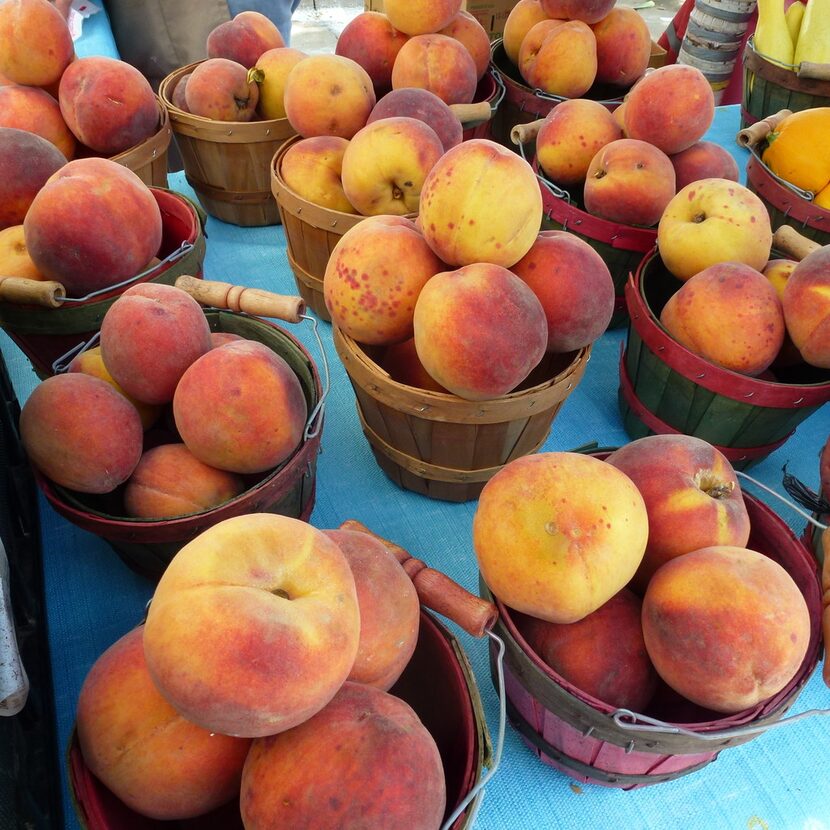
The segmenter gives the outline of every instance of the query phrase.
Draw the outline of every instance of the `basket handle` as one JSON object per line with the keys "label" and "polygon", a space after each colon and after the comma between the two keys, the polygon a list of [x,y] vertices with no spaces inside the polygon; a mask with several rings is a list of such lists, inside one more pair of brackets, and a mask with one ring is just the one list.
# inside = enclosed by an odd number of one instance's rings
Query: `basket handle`
{"label": "basket handle", "polygon": [[61,305],[66,295],[64,286],[57,281],[37,280],[20,277],[0,277],[0,300],[16,304],[27,304],[40,306],[48,308],[56,308]]}
{"label": "basket handle", "polygon": [[202,280],[183,274],[175,281],[175,286],[183,290],[203,305],[259,316],[275,318],[292,323],[298,323],[305,312],[305,301],[299,296],[280,295],[266,290],[244,287],[225,282]]}
{"label": "basket handle", "polygon": [[780,125],[783,120],[793,113],[788,109],[783,109],[739,131],[736,136],[736,143],[741,147],[749,148],[763,140]]}
{"label": "basket handle", "polygon": [[362,532],[378,540],[393,554],[412,580],[421,602],[430,609],[452,620],[471,635],[480,639],[493,625],[499,613],[494,604],[472,594],[441,572],[428,567],[424,562],[411,556],[409,552],[402,547],[378,535],[356,520],[349,519],[340,524],[340,529]]}
{"label": "basket handle", "polygon": [[546,119],[539,119],[528,123],[522,124],[518,124],[512,127],[510,133],[510,138],[513,144],[519,146],[535,140],[540,130]]}
{"label": "basket handle", "polygon": [[473,124],[479,124],[490,120],[492,113],[490,102],[484,101],[483,102],[464,104],[451,104],[450,108],[454,115],[462,125]]}
{"label": "basket handle", "polygon": [[830,80],[830,64],[826,63],[819,63],[807,61],[802,61],[797,69],[796,74],[798,78],[825,81]]}
{"label": "basket handle", "polygon": [[774,248],[786,254],[795,260],[800,261],[810,254],[821,248],[820,244],[799,233],[796,229],[789,225],[782,225],[774,232],[772,244]]}

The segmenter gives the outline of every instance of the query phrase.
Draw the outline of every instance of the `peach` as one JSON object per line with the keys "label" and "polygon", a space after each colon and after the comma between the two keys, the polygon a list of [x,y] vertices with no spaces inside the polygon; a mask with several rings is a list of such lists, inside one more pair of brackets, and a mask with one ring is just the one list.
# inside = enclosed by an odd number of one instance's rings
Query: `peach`
{"label": "peach", "polygon": [[463,128],[461,123],[448,105],[434,93],[426,89],[412,87],[390,91],[379,100],[370,114],[367,125],[384,118],[397,117],[409,117],[422,121],[431,127],[440,138],[444,152],[463,141]]}
{"label": "peach", "polygon": [[549,33],[566,21],[544,17],[530,28],[519,46],[517,60],[517,66],[522,77],[526,77],[526,71],[529,71],[540,49],[543,42]]}
{"label": "peach", "polygon": [[586,211],[609,221],[630,225],[652,226],[658,223],[666,207],[676,194],[674,169],[668,156],[652,144],[634,139],[618,139],[602,147],[591,161],[586,175],[583,197]]}
{"label": "peach", "polygon": [[477,262],[454,271],[437,274],[423,287],[417,301],[413,320],[416,351],[426,370],[442,387],[467,400],[487,400],[505,395],[521,383],[544,356],[547,342],[547,327],[544,309],[530,287],[511,272],[498,265]]}
{"label": "peach", "polygon": [[[770,281],[783,304],[783,293],[787,282],[798,262],[794,260],[782,259],[771,259],[762,270],[763,275]],[[784,341],[780,351],[772,365],[772,369],[793,366],[803,362],[801,354],[794,344],[788,332],[785,332]]]}
{"label": "peach", "polygon": [[0,280],[9,277],[17,277],[41,281],[46,279],[31,260],[26,246],[23,225],[13,225],[0,230]]}
{"label": "peach", "polygon": [[282,357],[261,343],[244,340],[210,350],[190,366],[181,377],[173,398],[173,409],[177,430],[190,451],[205,464],[235,473],[260,473],[274,468],[289,458],[301,442],[307,419],[307,403],[299,379]]}
{"label": "peach", "polygon": [[689,350],[718,366],[750,376],[758,375],[769,367],[781,349],[785,332],[785,320],[781,302],[772,284],[758,271],[742,263],[724,262],[707,268],[687,280],[679,290],[669,298],[660,315],[660,321],[670,335]]}
{"label": "peach", "polygon": [[35,87],[46,86],[57,82],[74,57],[74,44],[66,21],[54,4],[43,0],[7,0],[0,5],[0,72],[13,82]]}
{"label": "peach", "polygon": [[654,70],[635,83],[627,95],[625,114],[625,129],[628,137],[650,142],[669,155],[678,153],[700,140],[712,124],[714,116],[714,94],[711,86],[701,71],[695,67],[681,64],[670,64]]}
{"label": "peach", "polygon": [[59,103],[62,115],[70,129],[82,144],[103,155],[115,155],[133,147],[158,132],[160,118],[157,99],[148,81],[138,70],[126,62],[106,57],[85,57],[74,61],[62,75],[59,90]]}
{"label": "peach", "polygon": [[628,137],[625,131],[624,115],[625,109],[625,100],[613,110],[612,114],[622,133],[622,137]]}
{"label": "peach", "polygon": [[252,741],[212,733],[189,722],[175,711],[157,690],[148,672],[143,649],[143,627],[137,627],[123,636],[99,656],[87,674],[78,697],[76,723],[79,744],[86,767],[128,807],[143,816],[160,820],[188,819],[207,813],[238,796],[243,765]]}
{"label": "peach", "polygon": [[55,483],[72,490],[84,493],[109,493],[130,477],[141,456],[143,431],[138,413],[131,404],[105,381],[87,374],[74,373],[51,376],[37,385],[22,408],[20,416],[20,434],[22,443],[32,465]]}
{"label": "peach", "polygon": [[[590,345],[607,329],[613,315],[615,300],[615,286],[608,267],[599,254],[586,242],[573,234],[562,231],[542,231],[528,253],[512,267],[512,271],[530,286],[543,306],[547,322],[547,352],[570,352]],[[574,279],[574,274],[579,274],[579,279]]]}
{"label": "peach", "polygon": [[172,105],[185,112],[190,112],[186,100],[186,87],[192,73],[188,72],[177,81],[175,86],[172,91],[171,100]]}
{"label": "peach", "polygon": [[629,7],[615,6],[600,20],[591,26],[596,40],[597,58],[597,82],[627,88],[644,75],[648,67],[651,54],[651,36],[648,26],[640,13]]}
{"label": "peach", "polygon": [[708,178],[728,179],[735,182],[739,181],[739,170],[737,162],[727,149],[713,142],[700,140],[684,150],[671,156],[671,161],[675,169],[677,190],[681,189],[692,182]]}
{"label": "peach", "polygon": [[401,342],[387,347],[380,362],[381,367],[386,371],[393,380],[399,383],[426,390],[445,393],[448,391],[434,380],[426,370],[417,355],[414,338]]}
{"label": "peach", "polygon": [[365,533],[341,529],[323,531],[340,549],[349,563],[354,578],[360,614],[360,637],[357,655],[348,680],[373,686],[386,691],[392,687],[408,664],[417,644],[420,619],[420,602],[412,580],[392,553],[379,541]]}
{"label": "peach", "polygon": [[263,76],[259,82],[259,97],[257,108],[260,115],[266,120],[286,118],[286,114],[284,102],[285,86],[288,75],[296,64],[308,57],[306,53],[299,50],[287,47],[279,47],[265,52],[260,56],[255,65],[255,69],[260,71]]}
{"label": "peach", "polygon": [[[144,650],[149,672],[161,693],[183,717],[213,732],[242,737],[270,736],[305,722],[332,699],[352,669],[359,642],[359,611],[353,575],[340,548],[320,531],[300,520],[272,514],[249,514],[224,520],[201,533],[174,556],[155,589],[145,625]],[[214,351],[216,355],[233,348],[233,344]]]}
{"label": "peach", "polygon": [[259,98],[259,89],[255,81],[251,79],[249,71],[241,64],[224,58],[211,58],[199,63],[190,75],[185,90],[185,100],[189,113],[217,121],[240,122],[248,122],[254,119]]}
{"label": "peach", "polygon": [[462,10],[444,27],[438,33],[457,39],[467,50],[475,63],[477,81],[481,79],[488,70],[490,59],[490,40],[487,32],[479,21],[469,12]]}
{"label": "peach", "polygon": [[163,404],[171,401],[178,382],[187,368],[211,348],[209,326],[200,306],[192,297],[175,287],[158,283],[140,283],[127,288],[106,311],[101,326],[101,356],[105,366],[117,384],[131,397],[149,404]]}
{"label": "peach", "polygon": [[615,4],[616,0],[541,0],[541,6],[548,17],[581,21],[590,24],[596,23],[606,17]]}
{"label": "peach", "polygon": [[724,179],[713,178],[699,180],[680,189],[666,207],[658,225],[657,241],[661,257],[668,270],[682,281],[712,265],[725,262],[741,262],[760,272],[768,261],[772,243],[772,231],[766,206],[757,195],[740,184]]}
{"label": "peach", "polygon": [[276,25],[267,17],[259,12],[248,10],[237,14],[229,20],[215,27],[208,35],[206,45],[208,58],[222,58],[234,61],[249,69],[255,65],[263,53],[274,48],[284,47],[285,43]]}
{"label": "peach", "polygon": [[605,461],[623,472],[635,483],[643,497],[648,515],[649,537],[644,557],[633,582],[642,592],[655,571],[665,562],[694,550],[715,545],[745,546],[749,540],[750,522],[740,485],[728,459],[712,445],[695,437],[677,434],[648,436],[629,443],[610,454]]}
{"label": "peach", "polygon": [[536,142],[536,156],[540,168],[552,181],[564,187],[575,187],[583,184],[592,159],[602,147],[623,137],[622,131],[611,112],[598,102],[587,99],[574,99],[561,102],[547,115],[537,135]]}
{"label": "peach", "polygon": [[406,34],[412,36],[434,33],[447,26],[462,8],[462,0],[384,0],[384,11],[393,27]]}
{"label": "peach", "polygon": [[211,348],[217,348],[231,342],[243,340],[246,339],[239,335],[229,332],[218,331],[216,332],[210,331],[210,338]]}
{"label": "peach", "polygon": [[345,150],[342,163],[342,184],[347,200],[363,215],[403,215],[418,212],[421,189],[427,176],[444,151],[441,141],[433,129],[421,120],[407,117],[395,117],[382,119],[366,125],[353,136]]}
{"label": "peach", "polygon": [[634,483],[623,473],[600,459],[578,453],[548,452],[518,458],[508,463],[490,479],[483,488],[473,520],[473,547],[483,578],[494,594],[512,609],[555,623],[573,623],[596,611],[627,584],[641,563],[648,536],[648,519],[643,499]]}
{"label": "peach", "polygon": [[[524,42],[520,51],[520,68],[522,76],[530,87],[540,89],[548,94],[569,98],[579,98],[586,94],[595,81],[597,70],[596,38],[588,25],[579,20],[571,20],[554,26],[544,33],[536,52],[531,48],[525,49]],[[532,43],[535,28],[545,26],[544,22],[535,26],[528,34],[526,39]]]}
{"label": "peach", "polygon": [[658,676],[646,652],[641,623],[641,600],[629,590],[622,589],[599,608],[577,622],[561,624],[517,614],[516,625],[530,647],[547,666],[579,690],[615,708],[626,708],[636,712],[644,712],[656,690]]}
{"label": "peach", "polygon": [[810,616],[804,597],[787,571],[772,559],[746,548],[723,545],[698,549],[665,564],[653,576],[643,601],[642,623],[646,648],[657,671],[667,684],[690,700],[713,711],[731,714],[747,709],[781,691],[795,675],[804,658],[810,640]]}
{"label": "peach", "polygon": [[161,410],[159,406],[142,402],[128,395],[114,379],[104,364],[100,345],[85,350],[72,359],[67,369],[68,372],[79,372],[93,376],[105,381],[126,398],[136,409],[140,417],[143,429],[147,430],[158,420]]}
{"label": "peach", "polygon": [[41,89],[13,84],[0,87],[0,127],[15,128],[33,133],[51,142],[67,160],[72,159],[76,149],[76,140],[62,116],[58,102],[48,93]]}
{"label": "peach", "polygon": [[549,18],[542,8],[540,0],[519,0],[509,12],[503,29],[503,47],[507,56],[517,66],[519,62],[519,50],[526,35],[535,24]]}
{"label": "peach", "polygon": [[806,363],[822,368],[830,368],[830,247],[825,246],[808,255],[793,270],[784,289],[782,301],[787,330],[793,342]]}
{"label": "peach", "polygon": [[538,181],[530,165],[514,152],[488,139],[470,139],[447,151],[432,168],[422,188],[419,209],[419,221],[426,241],[441,260],[452,267],[481,262],[488,262],[508,268],[524,256],[533,244],[540,229],[542,217],[542,199]]}
{"label": "peach", "polygon": [[159,206],[151,191],[134,172],[106,158],[91,157],[70,161],[53,174],[35,197],[24,220],[25,240],[32,260],[47,277],[62,282],[69,296],[81,296],[138,274],[158,252],[162,238],[162,221]]}
{"label": "peach", "polygon": [[358,342],[370,344],[389,344],[412,338],[414,310],[422,287],[444,267],[409,219],[380,216],[362,221],[346,232],[336,244],[329,258],[323,280],[324,301],[335,325]]}
{"label": "peach", "polygon": [[280,173],[287,186],[304,199],[328,209],[353,214],[357,212],[343,190],[342,177],[343,156],[349,143],[347,139],[336,136],[314,136],[300,140],[286,151],[281,162]]}
{"label": "peach", "polygon": [[241,478],[235,474],[213,468],[196,459],[183,443],[160,445],[144,452],[139,463],[127,483],[124,492],[125,515],[148,519],[162,519],[203,512],[226,502],[242,493],[246,487]]}
{"label": "peach", "polygon": [[335,47],[335,54],[352,59],[365,69],[372,81],[377,96],[392,88],[392,69],[399,51],[409,36],[397,30],[386,15],[375,11],[365,11],[350,20],[340,34]]}
{"label": "peach", "polygon": [[303,830],[337,830],[348,827],[407,828],[411,830],[436,830],[441,824],[446,804],[446,786],[441,758],[434,740],[407,702],[379,689],[348,681],[325,709],[293,730],[254,741],[243,770],[240,799],[241,817],[247,830],[263,830],[277,826]]}
{"label": "peach", "polygon": [[34,197],[51,175],[66,163],[66,159],[51,142],[34,133],[9,127],[0,127],[0,230],[22,223]]}
{"label": "peach", "polygon": [[448,104],[473,102],[477,86],[476,66],[469,52],[458,40],[442,34],[415,35],[401,47],[392,70],[392,89],[411,87],[428,89]]}
{"label": "peach", "polygon": [[376,98],[371,78],[363,67],[352,59],[338,55],[313,55],[297,64],[287,76],[284,93],[284,105],[289,123],[303,138],[318,135],[333,135],[350,139],[365,125],[370,113],[376,102]]}

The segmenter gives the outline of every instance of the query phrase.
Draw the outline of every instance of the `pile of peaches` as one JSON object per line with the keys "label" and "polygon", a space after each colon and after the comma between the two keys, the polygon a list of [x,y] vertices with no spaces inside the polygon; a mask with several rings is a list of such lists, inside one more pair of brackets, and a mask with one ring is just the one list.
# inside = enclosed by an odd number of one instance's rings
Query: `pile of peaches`
{"label": "pile of peaches", "polygon": [[473,521],[473,542],[482,577],[509,611],[529,648],[563,679],[603,705],[647,713],[661,683],[702,709],[693,718],[711,721],[711,713],[732,714],[755,706],[782,691],[801,668],[811,639],[811,616],[804,596],[787,569],[764,553],[748,548],[751,518],[733,468],[718,450],[698,438],[680,435],[659,435],[639,439],[610,453],[604,460],[575,453],[543,453],[511,461],[483,488]]}
{"label": "pile of peaches", "polygon": [[349,826],[438,830],[445,812],[446,788],[443,764],[434,739],[410,705],[390,691],[408,663],[418,640],[420,609],[417,593],[405,570],[385,545],[368,533],[343,529],[322,531],[293,518],[252,513],[221,522],[194,539],[174,557],[155,590],[145,624],[127,633],[99,657],[88,673],[79,696],[76,721],[78,741],[86,767],[134,812],[164,820],[195,818],[234,801],[247,830],[282,827],[336,830]]}

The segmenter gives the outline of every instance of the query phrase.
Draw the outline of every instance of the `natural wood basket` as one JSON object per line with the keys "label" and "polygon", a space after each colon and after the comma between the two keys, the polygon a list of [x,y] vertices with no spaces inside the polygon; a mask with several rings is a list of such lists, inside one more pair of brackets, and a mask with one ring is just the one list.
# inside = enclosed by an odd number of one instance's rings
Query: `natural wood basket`
{"label": "natural wood basket", "polygon": [[460,502],[477,498],[487,481],[512,459],[536,452],[548,437],[553,420],[567,397],[580,381],[590,354],[590,347],[566,354],[546,356],[519,389],[499,398],[486,401],[469,401],[451,394],[428,391],[396,382],[377,364],[383,350],[359,344],[334,326],[333,332],[334,345],[351,381],[357,400],[358,413],[364,433],[380,467],[400,487],[437,499]]}
{"label": "natural wood basket", "polygon": [[137,145],[111,157],[111,160],[120,164],[135,172],[146,185],[164,188],[168,188],[167,171],[168,164],[167,155],[172,135],[172,130],[168,111],[160,97],[156,96],[160,113],[159,129],[155,134]]}
{"label": "natural wood basket", "polygon": [[182,158],[186,176],[207,213],[222,221],[246,227],[279,224],[279,216],[270,185],[270,165],[274,154],[285,141],[297,134],[286,118],[247,122],[222,122],[187,113],[172,104],[172,94],[179,80],[194,69],[200,61],[173,71],[161,82],[159,93],[169,112],[170,120]]}

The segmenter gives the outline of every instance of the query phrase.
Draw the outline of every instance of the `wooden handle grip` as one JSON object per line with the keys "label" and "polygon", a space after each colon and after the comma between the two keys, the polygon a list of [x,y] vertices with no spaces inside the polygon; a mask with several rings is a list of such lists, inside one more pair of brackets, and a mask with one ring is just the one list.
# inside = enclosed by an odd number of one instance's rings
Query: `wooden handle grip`
{"label": "wooden handle grip", "polygon": [[511,129],[510,134],[511,141],[517,146],[525,144],[535,140],[542,125],[546,119],[540,119],[529,123],[516,125]]}
{"label": "wooden handle grip", "polygon": [[66,295],[64,287],[61,283],[54,281],[42,281],[19,277],[0,277],[0,301],[18,304],[27,304],[53,308],[61,306],[63,300]]}
{"label": "wooden handle grip", "polygon": [[830,80],[830,64],[826,63],[819,63],[804,61],[800,64],[796,73],[798,78],[826,81]]}
{"label": "wooden handle grip", "polygon": [[183,275],[177,279],[175,285],[189,294],[202,305],[260,316],[275,318],[292,323],[297,323],[306,309],[304,300],[300,297],[281,295],[259,289],[245,287],[223,282],[203,280],[191,276]]}
{"label": "wooden handle grip", "polygon": [[483,102],[464,104],[451,104],[450,108],[455,116],[462,125],[483,123],[491,118],[492,114],[491,105],[485,101]]}
{"label": "wooden handle grip", "polygon": [[491,603],[469,592],[444,574],[427,566],[424,562],[413,557],[402,547],[378,535],[356,520],[349,519],[340,524],[340,529],[362,532],[378,540],[396,557],[412,580],[422,604],[434,611],[452,620],[474,637],[482,637],[494,623],[498,615],[496,607]]}
{"label": "wooden handle grip", "polygon": [[783,109],[739,131],[736,137],[736,141],[740,146],[748,148],[765,139],[769,134],[775,130],[786,117],[792,115],[792,111],[787,109]]}
{"label": "wooden handle grip", "polygon": [[773,237],[772,247],[793,259],[799,261],[823,246],[818,243],[809,239],[801,234],[790,225],[782,225],[774,232]]}

